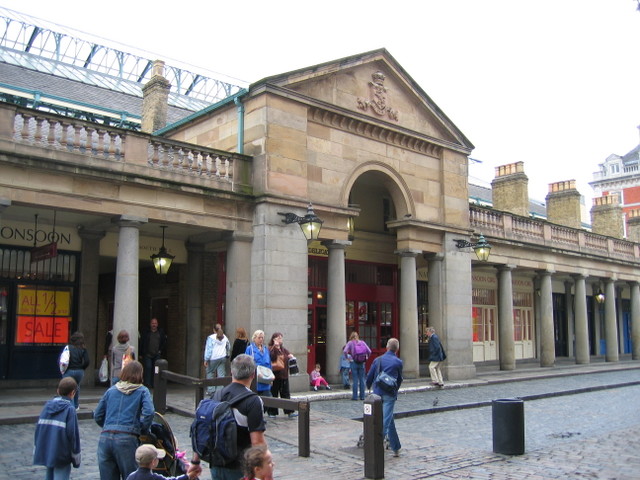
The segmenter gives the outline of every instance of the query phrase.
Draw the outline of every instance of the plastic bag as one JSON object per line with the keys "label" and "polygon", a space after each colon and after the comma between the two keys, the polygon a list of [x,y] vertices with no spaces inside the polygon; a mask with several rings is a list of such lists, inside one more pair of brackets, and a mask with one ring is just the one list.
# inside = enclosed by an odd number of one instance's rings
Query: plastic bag
{"label": "plastic bag", "polygon": [[98,372],[98,377],[100,382],[103,383],[107,382],[109,377],[108,370],[108,363],[107,358],[103,358],[101,365]]}
{"label": "plastic bag", "polygon": [[60,355],[59,360],[59,369],[61,374],[64,375],[68,367],[70,356],[69,346],[67,345],[66,345]]}

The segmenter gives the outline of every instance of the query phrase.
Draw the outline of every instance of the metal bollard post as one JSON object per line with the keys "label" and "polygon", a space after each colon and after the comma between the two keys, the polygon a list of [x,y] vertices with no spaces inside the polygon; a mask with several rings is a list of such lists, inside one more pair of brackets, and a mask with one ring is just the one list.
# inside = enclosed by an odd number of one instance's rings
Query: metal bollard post
{"label": "metal bollard post", "polygon": [[373,394],[367,396],[364,402],[363,426],[364,430],[364,468],[365,478],[372,479],[384,479],[384,456],[383,433],[383,419],[382,400],[380,396]]}
{"label": "metal bollard post", "polygon": [[492,405],[493,439],[493,452],[508,455],[522,455],[525,451],[524,403],[522,399],[515,398],[511,399],[501,399],[493,400]]}
{"label": "metal bollard post", "polygon": [[168,369],[168,360],[160,359],[156,361],[155,365],[154,384],[153,399],[155,411],[162,414],[166,413],[167,407],[167,380],[162,376],[162,372]]}

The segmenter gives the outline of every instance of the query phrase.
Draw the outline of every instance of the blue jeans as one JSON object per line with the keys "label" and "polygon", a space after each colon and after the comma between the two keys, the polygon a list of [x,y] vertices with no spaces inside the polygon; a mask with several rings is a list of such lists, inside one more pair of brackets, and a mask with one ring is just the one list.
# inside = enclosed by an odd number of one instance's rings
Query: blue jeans
{"label": "blue jeans", "polygon": [[[214,360],[209,360],[206,369],[206,377],[207,379],[223,377],[226,376],[226,358],[222,356],[222,358]],[[206,393],[211,394],[218,390],[224,388],[221,386],[209,386]]]}
{"label": "blue jeans", "polygon": [[100,434],[97,455],[99,466],[100,480],[125,480],[129,474],[138,468],[135,458],[135,452],[138,446],[138,437],[134,435],[119,433],[108,433],[104,432]]}
{"label": "blue jeans", "polygon": [[360,391],[359,399],[364,401],[365,393],[365,364],[353,361],[350,366],[351,366],[352,380],[352,400],[358,400],[358,386]]}
{"label": "blue jeans", "polygon": [[211,466],[210,471],[212,480],[239,480],[243,478],[242,470],[238,469],[233,469],[222,467],[215,466]]}
{"label": "blue jeans", "polygon": [[143,364],[144,370],[143,369],[144,380],[143,384],[149,388],[152,388],[154,384],[155,364],[156,360],[160,359],[160,355],[152,357],[145,356],[143,360]]}
{"label": "blue jeans", "polygon": [[382,394],[381,399],[382,397],[383,419],[383,436],[388,437],[391,450],[395,451],[400,450],[401,446],[395,424],[394,415],[394,408],[396,400],[395,396]]}
{"label": "blue jeans", "polygon": [[349,387],[350,385],[350,378],[349,376],[350,368],[346,367],[341,367],[340,371],[342,376],[342,379],[343,387]]}
{"label": "blue jeans", "polygon": [[52,467],[47,467],[46,471],[45,480],[69,480],[70,476],[71,467],[71,463],[64,466]]}
{"label": "blue jeans", "polygon": [[73,400],[74,405],[76,409],[79,407],[79,402],[80,384],[84,376],[84,370],[80,369],[69,370],[69,368],[63,376],[63,378],[68,377],[73,377],[76,382],[78,386]]}

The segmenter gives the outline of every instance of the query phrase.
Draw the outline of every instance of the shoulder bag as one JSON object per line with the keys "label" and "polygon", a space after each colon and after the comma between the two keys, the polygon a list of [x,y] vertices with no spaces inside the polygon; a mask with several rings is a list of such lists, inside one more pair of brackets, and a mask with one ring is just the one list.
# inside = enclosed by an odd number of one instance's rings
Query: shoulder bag
{"label": "shoulder bag", "polygon": [[397,380],[387,373],[381,369],[381,363],[382,363],[381,358],[377,360],[378,362],[377,370],[378,372],[374,383],[382,390],[387,393],[392,394],[396,393],[397,387]]}

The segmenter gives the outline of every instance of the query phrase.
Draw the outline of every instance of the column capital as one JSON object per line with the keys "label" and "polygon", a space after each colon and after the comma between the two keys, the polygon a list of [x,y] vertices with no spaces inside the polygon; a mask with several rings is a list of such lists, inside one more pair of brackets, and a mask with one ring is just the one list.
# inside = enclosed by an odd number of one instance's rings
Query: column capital
{"label": "column capital", "polygon": [[423,256],[424,259],[429,262],[435,261],[437,262],[441,262],[443,261],[445,257],[444,253],[438,252],[434,252],[436,253],[425,253]]}
{"label": "column capital", "polygon": [[639,285],[640,285],[640,282],[635,280],[632,280],[627,282],[627,284],[631,287],[635,287]]}
{"label": "column capital", "polygon": [[398,250],[394,251],[394,254],[398,255],[401,257],[416,257],[422,253],[422,251],[413,249],[401,249],[403,250]]}
{"label": "column capital", "polygon": [[555,270],[548,268],[549,269],[542,270],[538,270],[536,271],[537,275],[542,276],[540,277],[546,276],[550,276],[556,273]]}
{"label": "column capital", "polygon": [[347,240],[326,240],[328,241],[323,241],[320,243],[328,249],[344,249],[348,246],[352,245],[352,242]]}
{"label": "column capital", "polygon": [[505,264],[501,265],[496,265],[495,268],[499,271],[511,271],[516,269],[516,265],[510,264]]}
{"label": "column capital", "polygon": [[227,243],[236,241],[237,242],[252,242],[255,236],[251,233],[245,232],[234,231],[229,233],[223,237]]}
{"label": "column capital", "polygon": [[140,217],[132,215],[122,215],[117,217],[112,218],[112,223],[116,224],[121,227],[123,226],[134,227],[138,228],[142,225],[148,223],[148,217]]}
{"label": "column capital", "polygon": [[575,273],[577,274],[572,274],[571,276],[574,280],[586,280],[587,277],[588,276],[582,273]]}

